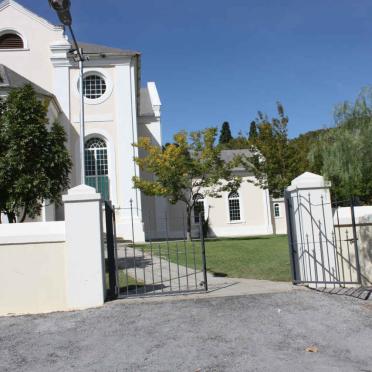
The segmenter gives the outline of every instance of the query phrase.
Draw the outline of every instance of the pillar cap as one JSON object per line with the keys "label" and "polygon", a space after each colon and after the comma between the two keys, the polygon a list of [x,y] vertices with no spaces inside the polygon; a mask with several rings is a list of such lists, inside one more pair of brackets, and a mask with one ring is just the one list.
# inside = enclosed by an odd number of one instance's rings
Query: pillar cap
{"label": "pillar cap", "polygon": [[328,188],[332,187],[330,182],[325,180],[324,177],[310,172],[305,172],[293,180],[292,180],[291,184],[287,189],[287,191],[291,191],[297,189]]}
{"label": "pillar cap", "polygon": [[102,200],[101,195],[101,194],[96,192],[94,188],[84,184],[82,184],[70,189],[69,188],[67,195],[63,195],[62,200],[65,202],[88,201]]}

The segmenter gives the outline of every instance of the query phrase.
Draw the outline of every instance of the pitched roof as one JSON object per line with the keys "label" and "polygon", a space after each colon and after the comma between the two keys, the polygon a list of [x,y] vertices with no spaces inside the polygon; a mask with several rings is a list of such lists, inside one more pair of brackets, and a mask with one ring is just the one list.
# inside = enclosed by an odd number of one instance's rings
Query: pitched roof
{"label": "pitched roof", "polygon": [[[220,156],[221,160],[228,162],[232,161],[236,156],[241,156],[252,157],[253,155],[252,151],[248,149],[230,149],[226,150],[222,150]],[[241,164],[239,165],[232,170],[236,171],[246,171],[246,168],[242,165]]]}
{"label": "pitched roof", "polygon": [[237,156],[244,156],[251,157],[253,156],[252,152],[248,149],[228,149],[226,150],[222,150],[221,153],[221,159],[227,162],[233,160],[234,157]]}
{"label": "pitched roof", "polygon": [[79,42],[79,46],[83,49],[84,54],[102,54],[116,56],[131,56],[140,55],[140,52],[136,51],[120,49],[118,48],[114,48],[102,45],[94,44],[89,43]]}
{"label": "pitched roof", "polygon": [[32,86],[36,93],[46,96],[53,97],[53,94],[42,88],[21,75],[20,75],[11,69],[4,65],[0,63],[0,89],[4,89],[18,88],[22,87],[27,84],[29,84]]}

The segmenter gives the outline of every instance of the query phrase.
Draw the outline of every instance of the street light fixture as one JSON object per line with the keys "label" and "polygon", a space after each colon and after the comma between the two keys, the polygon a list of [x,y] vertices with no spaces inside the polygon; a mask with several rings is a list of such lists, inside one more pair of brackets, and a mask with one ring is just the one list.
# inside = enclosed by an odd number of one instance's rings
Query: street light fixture
{"label": "street light fixture", "polygon": [[85,184],[85,159],[84,155],[85,141],[85,126],[84,103],[83,81],[84,73],[84,64],[85,58],[83,54],[83,50],[79,47],[72,28],[72,18],[70,10],[71,3],[70,0],[48,0],[50,5],[56,12],[59,18],[63,25],[68,27],[74,42],[74,48],[73,50],[79,64],[80,75],[79,78],[80,104],[80,153],[81,175],[81,184]]}
{"label": "street light fixture", "polygon": [[49,0],[49,3],[52,8],[56,11],[61,22],[66,26],[71,26],[72,24],[72,19],[70,11],[70,0]]}

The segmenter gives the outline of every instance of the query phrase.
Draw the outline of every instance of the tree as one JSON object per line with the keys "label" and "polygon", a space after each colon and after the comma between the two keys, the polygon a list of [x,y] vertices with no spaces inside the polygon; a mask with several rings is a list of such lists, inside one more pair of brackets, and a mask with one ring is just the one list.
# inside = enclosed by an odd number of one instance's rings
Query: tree
{"label": "tree", "polygon": [[249,136],[248,138],[251,143],[255,143],[254,142],[257,137],[257,128],[255,120],[250,123]]}
{"label": "tree", "polygon": [[371,149],[372,137],[372,87],[361,92],[361,93],[354,103],[345,102],[335,107],[335,127],[329,129],[322,134],[319,142],[313,146],[310,155],[311,163],[318,162],[321,166],[321,174],[332,182],[332,192],[335,198],[339,200],[349,200],[351,196],[357,196],[360,202],[368,204],[372,202],[372,153]]}
{"label": "tree", "polygon": [[[290,140],[290,145],[293,149],[293,153],[295,157],[295,162],[294,166],[296,170],[297,176],[307,171],[309,171],[317,174],[321,173],[322,164],[322,160],[321,151],[319,146],[322,136],[326,133],[328,129],[319,129],[321,130],[310,131],[300,135],[296,138]],[[313,151],[313,156],[311,161],[309,154]]]}
{"label": "tree", "polygon": [[226,120],[222,125],[221,132],[220,130],[219,144],[228,144],[233,138],[231,132],[229,123]]}
{"label": "tree", "polygon": [[297,175],[296,168],[295,154],[288,138],[287,128],[288,118],[284,113],[284,109],[281,103],[277,103],[277,107],[278,117],[270,120],[267,116],[260,112],[256,121],[257,133],[254,143],[251,147],[252,157],[241,159],[247,169],[254,174],[256,180],[252,182],[264,189],[269,189],[270,194],[276,197],[282,196],[285,188],[289,185],[292,179]]}
{"label": "tree", "polygon": [[191,240],[191,217],[196,201],[195,196],[200,193],[215,198],[221,197],[221,192],[234,190],[238,189],[241,182],[240,177],[233,175],[232,170],[237,164],[235,159],[230,162],[225,162],[220,158],[221,148],[215,144],[217,133],[217,128],[209,128],[199,132],[192,132],[189,137],[186,132],[181,132],[174,135],[174,143],[161,148],[152,144],[150,138],[142,137],[135,146],[145,153],[143,157],[136,157],[135,161],[139,166],[141,170],[154,175],[154,180],[147,180],[137,177],[133,178],[134,186],[143,191],[146,195],[166,197],[172,205],[182,201],[185,205],[187,220],[187,237]]}
{"label": "tree", "polygon": [[61,201],[61,193],[69,186],[69,175],[72,163],[65,145],[66,135],[62,126],[55,121],[48,131],[49,121],[47,115],[49,99],[42,101],[36,95],[31,85],[26,86],[12,90],[6,99],[0,103],[0,149],[1,153],[0,164],[0,210],[7,215],[9,222],[16,222],[16,216],[20,216],[20,222],[24,221],[27,215],[32,218],[40,214],[43,202],[47,200],[58,205]]}

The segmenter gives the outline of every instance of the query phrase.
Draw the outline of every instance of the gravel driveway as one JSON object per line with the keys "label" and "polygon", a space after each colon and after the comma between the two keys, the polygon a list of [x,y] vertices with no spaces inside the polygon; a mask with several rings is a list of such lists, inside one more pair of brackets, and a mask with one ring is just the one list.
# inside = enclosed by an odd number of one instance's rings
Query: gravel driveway
{"label": "gravel driveway", "polygon": [[[0,371],[178,371],[348,371],[372,371],[372,302],[308,291],[294,291],[285,293],[159,302],[131,303],[118,301],[101,308],[78,312],[31,316],[0,318]],[[315,353],[305,352],[306,347],[314,345],[319,351]]]}

